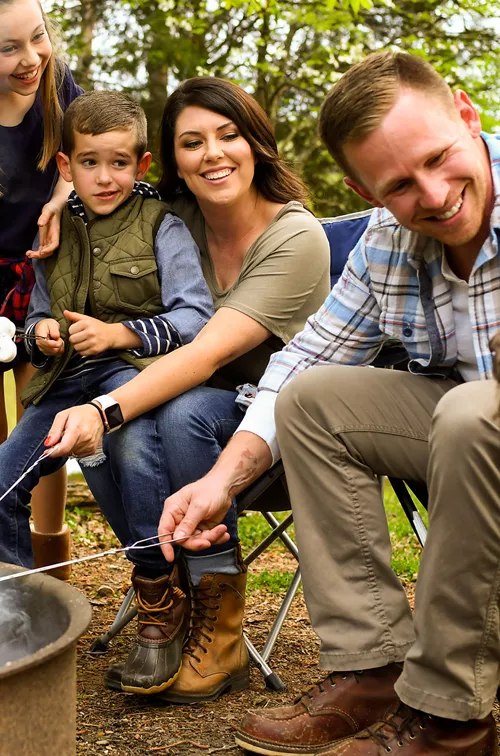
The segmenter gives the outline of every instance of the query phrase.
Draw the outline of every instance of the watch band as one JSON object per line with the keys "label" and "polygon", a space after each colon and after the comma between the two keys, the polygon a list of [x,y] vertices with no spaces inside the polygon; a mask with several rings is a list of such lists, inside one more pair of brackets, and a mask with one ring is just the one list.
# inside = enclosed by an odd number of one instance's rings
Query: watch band
{"label": "watch band", "polygon": [[117,401],[108,395],[102,395],[95,398],[89,403],[96,407],[100,412],[104,427],[105,427],[105,432],[108,433],[118,429],[124,422],[120,406]]}
{"label": "watch band", "polygon": [[101,406],[94,400],[90,401],[86,403],[89,404],[96,408],[99,413],[100,416],[104,427],[104,433],[108,433],[110,429],[109,426],[105,413]]}

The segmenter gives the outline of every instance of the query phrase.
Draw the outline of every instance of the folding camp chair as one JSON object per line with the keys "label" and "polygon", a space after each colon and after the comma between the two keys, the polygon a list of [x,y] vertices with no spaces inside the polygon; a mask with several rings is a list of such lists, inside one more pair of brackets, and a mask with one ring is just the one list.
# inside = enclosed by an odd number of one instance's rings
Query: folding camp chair
{"label": "folding camp chair", "polygon": [[[291,508],[283,465],[280,460],[269,470],[237,497],[238,514],[250,511],[259,511],[271,527],[271,531],[263,540],[244,560],[247,567],[274,542],[279,538],[297,561],[297,568],[268,634],[262,650],[258,651],[245,633],[245,640],[250,658],[262,673],[267,687],[273,690],[280,691],[286,689],[284,684],[267,662],[300,584],[300,567],[297,547],[286,531],[292,523]],[[330,274],[332,287],[340,277],[348,256],[365,230],[370,218],[371,210],[342,216],[322,219],[321,223],[329,241],[331,254]],[[410,493],[414,493],[423,505],[427,506],[427,493],[424,485],[414,482],[406,482],[390,478],[394,490],[421,544],[425,542],[425,526]],[[93,642],[90,651],[95,654],[105,653],[110,642],[136,614],[137,610],[133,603],[134,591],[130,588],[114,621],[108,631]],[[396,343],[387,345],[376,360],[377,367],[387,367],[401,363],[408,356],[402,345]],[[282,522],[275,515],[280,512],[290,512]]]}

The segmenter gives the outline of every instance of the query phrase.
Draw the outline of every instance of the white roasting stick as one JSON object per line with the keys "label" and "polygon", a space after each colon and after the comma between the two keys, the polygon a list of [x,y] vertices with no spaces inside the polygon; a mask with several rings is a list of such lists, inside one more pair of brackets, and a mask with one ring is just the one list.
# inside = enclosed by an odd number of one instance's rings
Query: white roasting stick
{"label": "white roasting stick", "polygon": [[[117,554],[122,552],[126,552],[133,549],[140,550],[183,541],[192,536],[185,536],[181,538],[174,539],[160,540],[167,536],[172,535],[174,531],[162,534],[137,541],[129,546],[111,549],[106,551],[66,561],[24,571],[16,572],[0,577],[0,582],[8,581],[14,579],[24,577],[41,572],[88,561]],[[197,530],[193,535],[198,535],[203,531]]]}

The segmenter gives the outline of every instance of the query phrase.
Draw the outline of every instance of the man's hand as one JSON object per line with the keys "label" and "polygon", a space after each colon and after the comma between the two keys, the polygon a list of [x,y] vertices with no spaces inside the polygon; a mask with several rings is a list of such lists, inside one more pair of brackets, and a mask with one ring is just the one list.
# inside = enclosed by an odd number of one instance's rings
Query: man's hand
{"label": "man's hand", "polygon": [[95,453],[101,441],[104,431],[103,423],[97,408],[89,404],[85,404],[62,411],[57,414],[45,442],[46,447],[57,447],[54,451],[53,456],[70,456],[83,457]]}
{"label": "man's hand", "polygon": [[114,348],[113,337],[113,324],[107,324],[95,318],[82,314],[65,310],[63,315],[72,323],[69,328],[69,340],[77,352],[83,356],[89,356],[99,354],[107,349]]}
{"label": "man's hand", "polygon": [[47,356],[53,357],[64,352],[64,343],[60,335],[60,330],[58,322],[54,319],[48,318],[39,321],[35,326],[34,333],[37,338],[36,342],[37,346],[42,353]]}
{"label": "man's hand", "polygon": [[62,212],[65,202],[60,199],[52,198],[42,209],[41,214],[38,220],[40,244],[38,250],[31,250],[27,252],[27,257],[42,259],[51,255],[58,248],[60,240],[60,221]]}
{"label": "man's hand", "polygon": [[[225,525],[220,524],[232,504],[231,497],[225,488],[221,486],[216,476],[210,473],[203,478],[186,486],[176,493],[166,499],[158,530],[160,538],[164,534],[174,533],[171,537],[175,539],[187,537],[181,544],[185,548],[195,551],[206,549],[213,545],[226,542],[230,538]],[[174,560],[174,550],[171,544],[166,544],[161,547],[165,558],[170,562]],[[202,534],[192,535],[198,529],[202,530]]]}

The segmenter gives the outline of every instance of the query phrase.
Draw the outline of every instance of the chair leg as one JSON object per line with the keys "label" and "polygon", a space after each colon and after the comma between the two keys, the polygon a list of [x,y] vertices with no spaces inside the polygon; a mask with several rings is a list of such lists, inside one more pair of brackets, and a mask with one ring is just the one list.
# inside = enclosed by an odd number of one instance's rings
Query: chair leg
{"label": "chair leg", "polygon": [[280,631],[288,613],[292,602],[299,588],[301,579],[300,566],[297,569],[287,592],[274,621],[261,654],[264,660],[267,661],[272,651]]}
{"label": "chair leg", "polygon": [[286,523],[286,528],[293,523],[293,514],[291,514],[280,524],[276,517],[271,512],[262,512],[262,515],[273,529],[273,534],[281,540],[285,546],[295,558],[298,563],[299,559],[298,550],[296,545],[283,527],[284,523]]}
{"label": "chair leg", "polygon": [[414,531],[421,545],[424,546],[427,536],[427,530],[420,514],[414,503],[406,486],[402,480],[390,477],[389,480]]}
{"label": "chair leg", "polygon": [[[262,674],[267,688],[278,692],[285,690],[285,685],[278,675],[274,673],[267,663],[288,613],[292,602],[300,585],[301,578],[299,566],[296,571],[271,628],[262,651],[259,653],[245,633],[245,641],[250,658]],[[298,551],[295,544],[285,531],[293,521],[292,513],[280,523],[272,513],[266,512],[261,512],[273,531],[243,560],[247,566],[251,563],[273,542],[280,538],[298,562]]]}
{"label": "chair leg", "polygon": [[288,515],[280,524],[270,513],[262,513],[263,514],[273,529],[271,533],[263,539],[261,543],[248,554],[243,561],[247,566],[250,564],[267,549],[267,547],[277,539],[277,537],[281,537],[285,530],[289,527],[293,520],[293,514]]}
{"label": "chair leg", "polygon": [[137,607],[132,605],[134,597],[134,590],[131,585],[114,620],[108,631],[94,641],[90,648],[89,653],[95,655],[101,655],[106,653],[108,649],[109,643],[137,614]]}
{"label": "chair leg", "polygon": [[244,634],[244,639],[250,658],[261,673],[264,679],[267,688],[279,692],[286,690],[286,686],[278,675],[272,671],[272,670],[254,646],[245,633]]}

